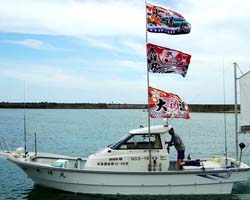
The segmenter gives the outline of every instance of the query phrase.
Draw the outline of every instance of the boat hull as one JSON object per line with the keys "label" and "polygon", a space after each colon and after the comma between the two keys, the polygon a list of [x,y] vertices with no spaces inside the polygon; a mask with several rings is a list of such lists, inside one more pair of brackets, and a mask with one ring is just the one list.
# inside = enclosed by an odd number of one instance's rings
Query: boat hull
{"label": "boat hull", "polygon": [[36,184],[43,186],[70,192],[88,194],[94,194],[117,195],[207,195],[212,194],[214,195],[231,194],[233,183],[213,184],[206,184],[200,185],[202,184],[186,185],[169,185],[155,186],[140,184],[142,185],[118,185],[110,184],[112,185],[92,184],[94,185],[83,183],[74,183],[72,186],[72,183],[60,182],[54,181],[56,182],[49,181],[43,178],[42,179],[37,177],[31,177]]}
{"label": "boat hull", "polygon": [[72,169],[58,168],[47,166],[40,166],[30,162],[9,158],[9,160],[15,163],[24,170],[31,179],[37,184],[43,186],[52,188],[76,193],[95,194],[104,194],[115,195],[119,194],[124,195],[186,195],[193,194],[191,195],[218,194],[229,194],[231,193],[234,182],[248,181],[249,169],[235,170],[191,171],[188,172],[184,171],[174,172],[176,171],[162,172],[126,172],[104,171],[95,171],[79,169]]}

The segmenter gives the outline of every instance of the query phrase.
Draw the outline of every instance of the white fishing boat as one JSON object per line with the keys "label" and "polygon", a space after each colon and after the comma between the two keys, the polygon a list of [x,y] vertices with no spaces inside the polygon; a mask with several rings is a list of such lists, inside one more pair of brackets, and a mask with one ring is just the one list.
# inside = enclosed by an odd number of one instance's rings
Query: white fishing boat
{"label": "white fishing boat", "polygon": [[[240,144],[240,159],[238,159],[238,140],[236,139],[236,159],[225,156],[225,157],[202,158],[193,160],[189,159],[184,160],[181,166],[181,170],[176,170],[176,161],[170,159],[166,143],[166,135],[171,127],[165,120],[162,125],[154,126],[150,125],[150,115],[155,115],[159,109],[152,110],[150,106],[151,99],[149,97],[148,120],[149,126],[132,130],[121,139],[115,143],[85,158],[81,157],[71,157],[47,153],[33,152],[26,152],[26,143],[24,148],[19,148],[15,151],[8,151],[4,150],[5,143],[2,145],[3,149],[0,153],[0,156],[14,163],[18,166],[37,184],[43,186],[76,193],[94,194],[151,195],[162,195],[215,194],[231,194],[234,183],[248,181],[250,167],[241,161],[241,156],[244,145]],[[165,112],[167,118],[175,116],[175,111],[171,110],[171,112]],[[243,77],[249,82],[250,76],[250,72]],[[244,126],[249,126],[250,122],[249,117]],[[236,119],[236,138],[238,134],[237,123]],[[183,110],[183,105],[181,105],[181,113]],[[182,117],[188,117],[185,113]],[[182,23],[182,28],[186,25]],[[246,113],[248,118],[250,113]],[[183,71],[186,73],[187,68]],[[150,23],[154,25],[153,21]]]}
{"label": "white fishing boat", "polygon": [[110,194],[114,195],[118,194],[129,195],[167,195],[190,194],[230,194],[234,183],[248,180],[249,172],[249,166],[240,161],[227,157],[192,160],[185,160],[180,171],[175,170],[176,161],[169,159],[169,155],[165,143],[165,134],[169,131],[169,126],[160,125],[162,126],[150,126],[151,134],[150,138],[152,163],[151,169],[149,171],[148,127],[132,130],[124,137],[116,143],[86,158],[74,157],[44,153],[29,153],[25,155],[24,149],[20,148],[13,152],[3,152],[0,154],[17,165],[37,184],[43,186],[76,193],[101,194]]}

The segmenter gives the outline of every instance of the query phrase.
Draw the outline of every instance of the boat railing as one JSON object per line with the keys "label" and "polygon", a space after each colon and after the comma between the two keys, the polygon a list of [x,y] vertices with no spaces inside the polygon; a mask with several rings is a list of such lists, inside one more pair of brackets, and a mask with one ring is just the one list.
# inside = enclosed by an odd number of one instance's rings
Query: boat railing
{"label": "boat railing", "polygon": [[0,137],[0,145],[3,152],[9,152],[10,151],[9,146],[4,137]]}

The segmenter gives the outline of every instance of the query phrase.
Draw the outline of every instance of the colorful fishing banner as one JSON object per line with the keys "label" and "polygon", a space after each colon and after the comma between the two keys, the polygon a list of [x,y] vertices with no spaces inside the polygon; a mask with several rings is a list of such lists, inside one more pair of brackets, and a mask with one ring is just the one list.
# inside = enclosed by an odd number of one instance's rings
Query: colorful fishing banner
{"label": "colorful fishing banner", "polygon": [[174,11],[160,7],[148,4],[146,5],[147,11],[147,30],[150,32],[160,33],[173,34],[171,35],[180,34],[186,34],[190,32],[191,30],[191,24],[185,20],[185,18],[180,14]]}
{"label": "colorful fishing banner", "polygon": [[147,45],[147,55],[148,67],[148,71],[154,73],[176,73],[181,75],[185,77],[187,72],[191,57],[191,55],[179,51],[164,47],[159,46],[149,43]]}
{"label": "colorful fishing banner", "polygon": [[178,95],[170,93],[151,87],[149,87],[150,109],[150,117],[153,118],[179,118],[190,119],[189,110],[188,105],[184,102],[182,101]]}

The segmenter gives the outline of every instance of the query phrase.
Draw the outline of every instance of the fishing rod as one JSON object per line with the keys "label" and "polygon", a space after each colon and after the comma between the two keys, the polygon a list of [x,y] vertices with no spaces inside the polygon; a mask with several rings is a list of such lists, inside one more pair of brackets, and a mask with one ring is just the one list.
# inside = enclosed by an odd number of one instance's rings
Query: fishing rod
{"label": "fishing rod", "polygon": [[24,121],[23,119],[24,125],[23,123],[24,133],[24,157],[26,160],[27,150],[27,140],[26,125],[26,95],[25,91],[26,93],[25,86],[25,81],[24,84],[24,103],[23,110],[24,108],[23,117]]}
{"label": "fishing rod", "polygon": [[227,142],[227,125],[226,110],[226,99],[225,95],[226,97],[225,90],[225,76],[224,61],[224,56],[223,59],[223,92],[224,108],[224,134],[225,150],[225,163],[227,167],[228,161],[228,157]]}

